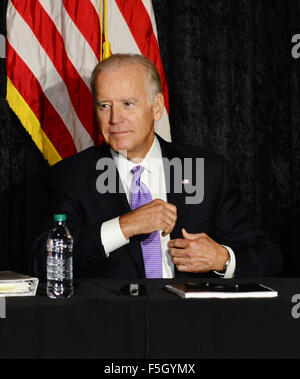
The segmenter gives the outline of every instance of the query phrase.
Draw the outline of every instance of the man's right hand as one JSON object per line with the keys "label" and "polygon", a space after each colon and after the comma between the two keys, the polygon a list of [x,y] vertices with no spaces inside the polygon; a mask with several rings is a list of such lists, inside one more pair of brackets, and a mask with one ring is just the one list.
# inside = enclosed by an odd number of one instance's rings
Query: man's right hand
{"label": "man's right hand", "polygon": [[158,230],[162,230],[162,237],[172,232],[177,219],[177,209],[175,205],[166,202],[160,199],[156,199],[151,202],[144,205],[124,215],[119,217],[120,226],[125,238],[128,239],[136,235],[144,234],[148,234]]}

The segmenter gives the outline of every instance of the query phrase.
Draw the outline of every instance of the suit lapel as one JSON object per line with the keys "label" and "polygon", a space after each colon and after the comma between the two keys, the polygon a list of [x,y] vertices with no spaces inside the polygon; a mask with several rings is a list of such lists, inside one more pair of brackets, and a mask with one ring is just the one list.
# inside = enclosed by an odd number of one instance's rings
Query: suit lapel
{"label": "suit lapel", "polygon": [[[107,216],[107,220],[121,215],[130,211],[130,209],[124,189],[120,179],[119,174],[113,159],[111,155],[109,147],[107,145],[103,145],[98,148],[97,152],[96,165],[103,159],[111,165],[109,169],[107,167],[104,162],[103,169],[100,169],[100,165],[96,168],[95,176],[91,182],[91,185],[96,188],[98,200],[101,204],[101,208]],[[102,193],[97,189],[97,180],[100,184],[99,179],[102,174],[106,176],[108,172],[112,172],[114,170],[112,178],[109,174],[108,180],[111,180],[114,186],[113,191]]]}
{"label": "suit lapel", "polygon": [[174,168],[172,163],[180,167],[183,167],[184,158],[179,152],[174,149],[172,144],[165,141],[158,136],[157,137],[161,146],[163,160],[167,194],[167,201],[177,207],[177,211],[180,210],[177,214],[177,221],[173,230],[170,236],[171,239],[182,237],[181,230],[182,227],[181,218],[182,213],[181,212],[185,202],[185,195],[184,187],[182,184],[182,170],[179,170],[180,178]]}
{"label": "suit lapel", "polygon": [[[185,178],[182,177],[184,171],[183,170],[184,158],[181,153],[174,149],[174,145],[165,141],[158,136],[157,135],[158,140],[159,140],[162,152],[167,191],[167,201],[177,207],[177,220],[174,228],[170,235],[170,239],[182,238],[182,234],[181,230],[184,226],[182,217],[185,211],[185,201],[186,193],[184,187],[182,183]],[[192,275],[182,272],[178,271],[174,264],[174,271],[175,277],[189,277]],[[170,170],[170,163],[173,162],[176,166],[176,161],[180,169],[177,174],[173,167]],[[187,178],[185,179],[192,180],[192,178]]]}

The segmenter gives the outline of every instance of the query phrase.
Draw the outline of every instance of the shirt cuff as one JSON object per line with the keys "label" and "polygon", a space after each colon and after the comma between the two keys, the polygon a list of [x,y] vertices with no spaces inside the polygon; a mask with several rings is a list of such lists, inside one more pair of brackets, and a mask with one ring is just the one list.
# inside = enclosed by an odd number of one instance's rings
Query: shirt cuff
{"label": "shirt cuff", "polygon": [[224,277],[225,279],[229,279],[234,277],[235,270],[236,266],[236,262],[235,255],[233,251],[230,247],[223,245],[222,246],[226,248],[230,256],[230,261],[224,274],[217,271],[213,271],[217,274]]}
{"label": "shirt cuff", "polygon": [[110,220],[106,221],[102,223],[100,232],[101,240],[103,247],[108,258],[110,254],[110,253],[115,250],[129,243],[129,239],[127,240],[124,236],[120,226],[119,220],[119,216]]}

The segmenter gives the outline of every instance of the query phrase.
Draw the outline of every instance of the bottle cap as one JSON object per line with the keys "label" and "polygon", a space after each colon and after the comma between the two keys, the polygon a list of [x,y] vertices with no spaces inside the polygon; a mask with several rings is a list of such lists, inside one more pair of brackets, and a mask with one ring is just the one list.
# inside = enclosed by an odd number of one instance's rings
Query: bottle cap
{"label": "bottle cap", "polygon": [[65,222],[67,218],[65,214],[55,214],[54,217],[54,221],[59,222]]}

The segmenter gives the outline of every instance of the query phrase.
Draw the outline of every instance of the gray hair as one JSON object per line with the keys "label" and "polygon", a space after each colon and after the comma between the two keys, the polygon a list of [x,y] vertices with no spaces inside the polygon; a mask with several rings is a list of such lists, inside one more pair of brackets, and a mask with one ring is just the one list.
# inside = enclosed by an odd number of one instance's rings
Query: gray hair
{"label": "gray hair", "polygon": [[94,100],[95,100],[95,84],[97,77],[100,72],[111,71],[121,68],[127,67],[131,65],[139,64],[145,68],[148,75],[149,93],[150,100],[153,105],[155,96],[162,91],[161,83],[161,79],[158,71],[154,64],[146,57],[142,55],[136,54],[115,54],[97,64],[94,69],[91,76],[91,88]]}

